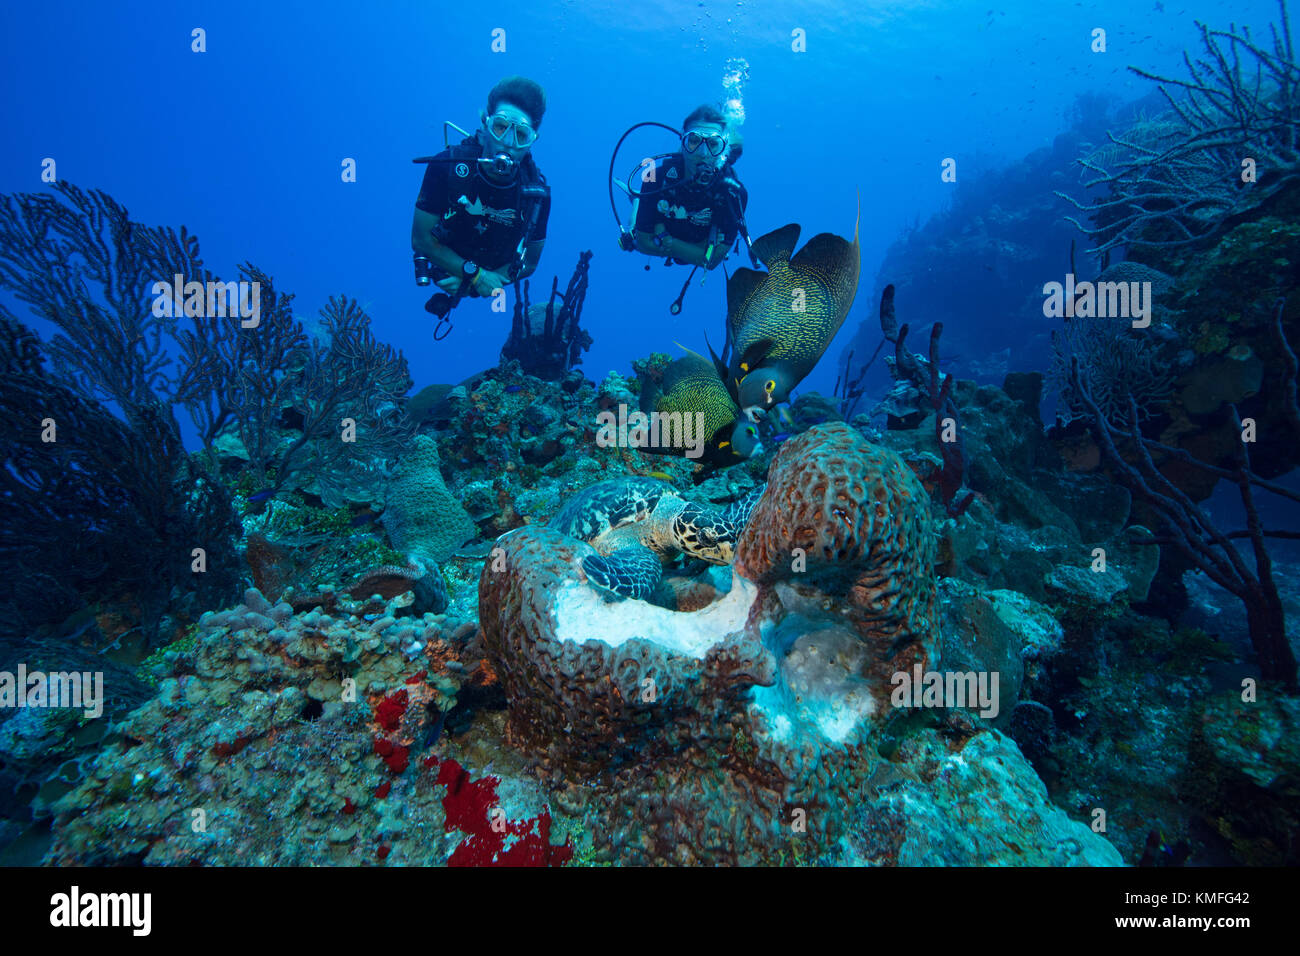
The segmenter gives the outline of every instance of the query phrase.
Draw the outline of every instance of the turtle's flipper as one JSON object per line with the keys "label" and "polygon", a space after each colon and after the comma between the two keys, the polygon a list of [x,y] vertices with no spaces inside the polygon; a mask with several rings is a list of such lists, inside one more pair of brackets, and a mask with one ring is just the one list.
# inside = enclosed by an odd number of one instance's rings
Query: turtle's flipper
{"label": "turtle's flipper", "polygon": [[638,545],[617,550],[608,555],[594,555],[583,558],[582,567],[591,582],[624,597],[646,600],[654,590],[662,577],[662,563],[659,555],[647,548]]}

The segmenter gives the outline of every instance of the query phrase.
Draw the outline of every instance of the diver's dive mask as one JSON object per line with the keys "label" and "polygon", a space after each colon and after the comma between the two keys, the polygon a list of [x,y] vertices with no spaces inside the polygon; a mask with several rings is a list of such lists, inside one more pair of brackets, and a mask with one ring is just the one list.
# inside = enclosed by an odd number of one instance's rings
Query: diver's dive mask
{"label": "diver's dive mask", "polygon": [[703,151],[713,160],[702,162],[697,166],[693,177],[695,182],[703,186],[710,186],[721,169],[725,166],[728,143],[727,137],[720,133],[712,131],[689,130],[682,135],[682,145],[685,152],[693,154]]}
{"label": "diver's dive mask", "polygon": [[530,148],[538,137],[537,131],[527,123],[502,113],[496,113],[484,119],[485,127],[492,138],[503,145],[518,148]]}
{"label": "diver's dive mask", "polygon": [[688,130],[682,136],[683,149],[689,153],[695,153],[703,146],[711,157],[720,157],[726,149],[728,144],[727,137],[722,133],[710,131]]}

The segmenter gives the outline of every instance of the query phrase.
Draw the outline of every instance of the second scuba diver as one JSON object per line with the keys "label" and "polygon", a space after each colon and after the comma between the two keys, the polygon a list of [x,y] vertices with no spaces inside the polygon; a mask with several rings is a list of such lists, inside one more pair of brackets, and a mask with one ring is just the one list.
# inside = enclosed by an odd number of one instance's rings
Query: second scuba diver
{"label": "second scuba diver", "polygon": [[503,79],[491,89],[478,131],[434,156],[414,160],[427,164],[411,227],[417,283],[436,283],[440,289],[424,307],[439,318],[439,328],[447,324],[446,314],[465,296],[490,297],[506,286],[533,274],[543,250],[550,207],[550,191],[531,154],[545,109],[545,95],[539,84],[523,77],[514,76]]}
{"label": "second scuba diver", "polygon": [[744,228],[744,213],[749,196],[735,176],[730,163],[739,157],[740,147],[730,139],[725,117],[716,109],[706,104],[695,109],[683,122],[682,151],[657,158],[653,168],[641,171],[639,192],[633,197],[632,230],[636,248],[647,255],[659,256],[711,270],[721,263]]}

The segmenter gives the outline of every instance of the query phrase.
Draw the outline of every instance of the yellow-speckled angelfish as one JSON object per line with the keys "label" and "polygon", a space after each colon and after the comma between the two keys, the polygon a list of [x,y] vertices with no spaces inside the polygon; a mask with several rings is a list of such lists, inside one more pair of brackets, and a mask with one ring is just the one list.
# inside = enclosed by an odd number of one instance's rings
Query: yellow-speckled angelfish
{"label": "yellow-speckled angelfish", "polygon": [[[735,464],[761,450],[757,428],[742,417],[726,386],[712,362],[691,350],[684,350],[688,353],[665,366],[661,383],[644,382],[639,409],[648,415],[655,412],[660,414],[658,441],[643,446],[646,452],[682,456],[717,468]],[[677,421],[686,422],[685,416],[690,416],[688,434],[697,442],[704,442],[700,457],[689,456],[684,443],[671,437],[665,416],[678,415]]]}
{"label": "yellow-speckled angelfish", "polygon": [[786,225],[753,241],[753,251],[769,270],[765,273],[744,267],[735,271],[727,282],[727,329],[730,352],[727,383],[744,413],[753,421],[775,405],[787,401],[792,389],[811,372],[844,322],[856,294],[861,269],[857,222],[852,242],[832,233],[818,234],[794,255],[800,232],[799,224]]}

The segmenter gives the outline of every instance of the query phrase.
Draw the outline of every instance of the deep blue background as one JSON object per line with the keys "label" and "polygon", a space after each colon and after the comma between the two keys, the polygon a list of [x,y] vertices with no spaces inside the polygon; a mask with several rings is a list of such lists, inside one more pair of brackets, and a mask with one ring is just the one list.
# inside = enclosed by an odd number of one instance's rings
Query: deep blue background
{"label": "deep blue background", "polygon": [[[476,2],[457,3],[44,3],[0,10],[0,51],[4,64],[0,192],[38,190],[41,159],[56,158],[60,178],[107,190],[144,223],[187,225],[199,236],[208,266],[227,278],[247,259],[269,272],[309,319],[332,293],[347,292],[369,307],[380,336],[404,349],[417,385],[457,380],[495,363],[509,320],[477,302],[458,309],[456,333],[436,344],[410,268],[409,229],[421,171],[409,159],[441,149],[443,118],[471,127],[492,83],[511,72],[533,77],[545,86],[550,104],[535,153],[554,190],[549,237],[537,280],[567,279],[581,249],[595,250],[584,320],[596,340],[583,368],[596,381],[637,355],[721,338],[724,288],[720,272],[690,293],[682,316],[666,312],[686,274],[681,268],[642,270],[643,258],[619,252],[605,186],[610,150],[624,127],[646,118],[676,125],[695,104],[719,98],[724,64],[732,55],[747,58],[745,155],[737,167],[751,194],[749,221],[754,236],[792,220],[803,224],[805,238],[825,229],[851,235],[857,196],[862,200],[863,289],[838,343],[805,386],[830,390],[838,351],[858,321],[875,313],[870,291],[883,252],[903,227],[940,209],[952,189],[938,178],[943,157],[957,157],[959,177],[1050,143],[1078,92],[1099,89],[1133,100],[1152,88],[1126,71],[1128,64],[1181,74],[1181,51],[1196,44],[1194,17],[1224,28],[1229,20],[1264,28],[1277,12],[1273,1],[1223,2],[992,3],[870,2]],[[356,158],[360,177],[351,185],[339,178],[343,157]],[[1090,53],[1090,31],[1107,29],[1109,52]],[[190,29],[207,30],[207,53],[191,53]],[[791,53],[791,30],[806,30],[807,53]],[[507,31],[507,52],[491,53],[491,30]]]}

